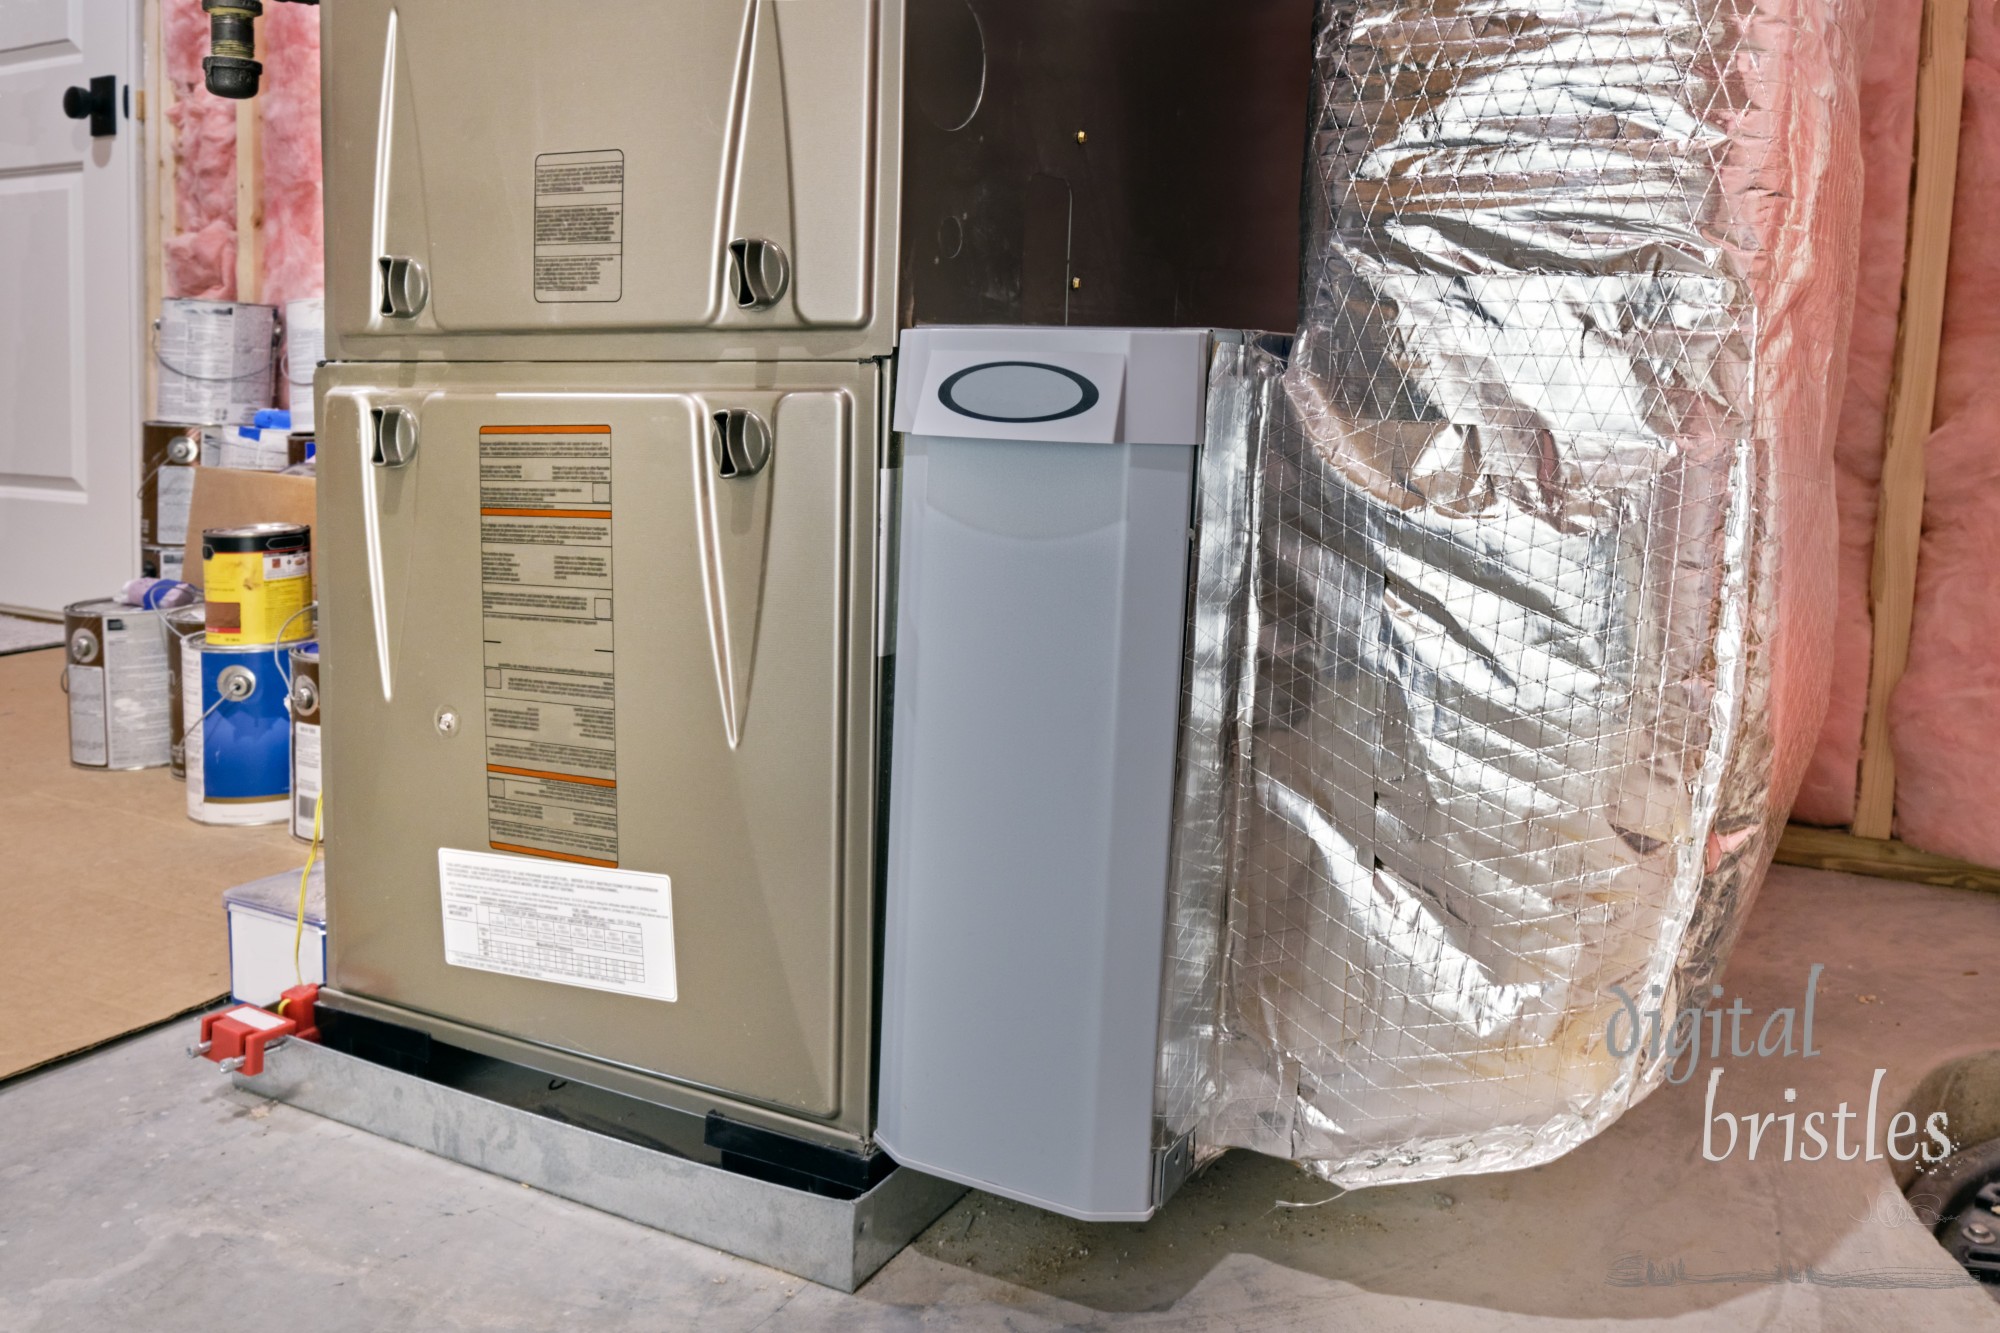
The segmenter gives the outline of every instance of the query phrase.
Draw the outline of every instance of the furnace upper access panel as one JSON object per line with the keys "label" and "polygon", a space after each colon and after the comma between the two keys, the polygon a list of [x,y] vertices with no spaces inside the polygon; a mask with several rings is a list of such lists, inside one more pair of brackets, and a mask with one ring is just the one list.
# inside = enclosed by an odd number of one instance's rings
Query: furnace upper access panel
{"label": "furnace upper access panel", "polygon": [[[380,72],[325,83],[329,356],[335,359],[494,359],[503,334],[508,358],[565,360],[632,355],[618,335],[653,334],[655,355],[715,357],[734,334],[766,356],[863,358],[891,351],[889,272],[878,257],[893,252],[893,212],[876,175],[898,91],[899,17],[894,1],[608,0],[585,9],[533,0],[484,0],[475,7],[443,0],[352,0],[324,7],[323,44],[329,65]],[[785,271],[776,299],[742,306],[733,280],[731,243],[748,240],[775,247]],[[414,261],[422,272],[413,310],[395,308],[384,261]],[[601,35],[581,41],[579,24]]]}

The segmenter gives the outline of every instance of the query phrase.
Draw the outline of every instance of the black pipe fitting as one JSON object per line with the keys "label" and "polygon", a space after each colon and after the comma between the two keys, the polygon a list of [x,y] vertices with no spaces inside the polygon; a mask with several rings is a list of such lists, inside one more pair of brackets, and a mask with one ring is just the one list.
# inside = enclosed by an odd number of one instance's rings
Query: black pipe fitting
{"label": "black pipe fitting", "polygon": [[256,97],[263,65],[255,59],[254,21],[263,11],[261,0],[203,0],[202,8],[211,18],[211,53],[202,62],[206,85],[210,93],[223,98],[242,99]]}

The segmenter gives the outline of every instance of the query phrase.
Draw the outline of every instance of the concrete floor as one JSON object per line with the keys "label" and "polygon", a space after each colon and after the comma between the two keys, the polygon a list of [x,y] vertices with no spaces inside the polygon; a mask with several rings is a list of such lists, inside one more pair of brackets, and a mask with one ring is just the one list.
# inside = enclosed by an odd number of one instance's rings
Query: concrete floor
{"label": "concrete floor", "polygon": [[[1879,1330],[2000,1326],[2000,1306],[1963,1276],[1909,1214],[1883,1162],[1702,1161],[1703,1076],[1659,1093],[1570,1157],[1536,1170],[1349,1194],[1315,1209],[1274,1206],[1333,1194],[1286,1164],[1233,1153],[1145,1226],[1086,1226],[972,1194],[855,1296],[841,1295],[234,1090],[212,1066],[187,1061],[183,1024],[0,1087],[0,1328],[13,1333],[104,1329],[184,1330],[705,1329],[1132,1328],[1185,1330],[1617,1328]],[[1718,1104],[1737,1111],[1783,1111],[1783,1089],[1797,1088],[1799,1110],[1865,1103],[1874,1069],[1885,1068],[1884,1117],[1944,1060],[2000,1046],[2000,897],[1780,869],[1766,889],[1727,981],[1759,1012],[1798,1002],[1811,964],[1826,963],[1817,1010],[1818,1059],[1728,1061]]]}

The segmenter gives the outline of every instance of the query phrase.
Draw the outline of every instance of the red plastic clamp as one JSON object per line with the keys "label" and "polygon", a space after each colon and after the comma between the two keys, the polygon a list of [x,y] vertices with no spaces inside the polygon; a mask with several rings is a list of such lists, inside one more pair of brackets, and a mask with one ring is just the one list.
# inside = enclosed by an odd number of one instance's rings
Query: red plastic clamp
{"label": "red plastic clamp", "polygon": [[264,1072],[264,1054],[269,1047],[289,1037],[312,1041],[318,1040],[315,1007],[319,986],[306,984],[284,991],[276,1013],[253,1005],[243,1004],[202,1017],[200,1029],[200,1044],[189,1052],[220,1064],[226,1071],[255,1076]]}
{"label": "red plastic clamp", "polygon": [[298,1026],[297,1038],[303,1041],[318,1043],[320,1037],[316,1017],[316,1007],[320,986],[311,983],[295,986],[284,991],[274,1010],[279,1016],[294,1021]]}

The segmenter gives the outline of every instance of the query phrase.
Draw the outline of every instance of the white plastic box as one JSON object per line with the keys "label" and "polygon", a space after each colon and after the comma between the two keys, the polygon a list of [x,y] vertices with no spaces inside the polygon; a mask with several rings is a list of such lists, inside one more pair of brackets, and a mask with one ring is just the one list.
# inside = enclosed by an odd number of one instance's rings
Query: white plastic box
{"label": "white plastic box", "polygon": [[[324,983],[326,973],[324,861],[316,862],[308,879],[303,933],[297,927],[300,870],[281,872],[225,891],[224,900],[229,939],[231,998],[238,1002],[267,1006],[275,1004],[285,990],[299,983]],[[298,968],[294,971],[294,934],[298,936]]]}

